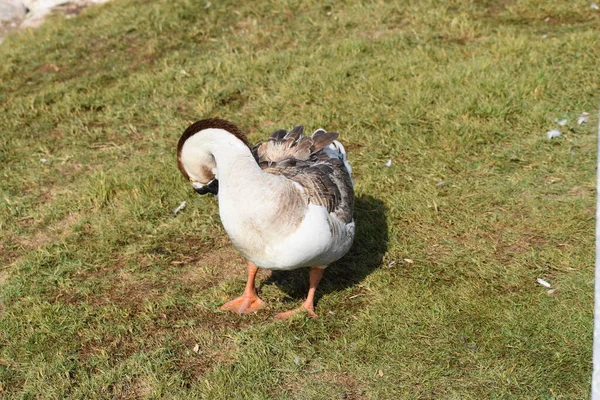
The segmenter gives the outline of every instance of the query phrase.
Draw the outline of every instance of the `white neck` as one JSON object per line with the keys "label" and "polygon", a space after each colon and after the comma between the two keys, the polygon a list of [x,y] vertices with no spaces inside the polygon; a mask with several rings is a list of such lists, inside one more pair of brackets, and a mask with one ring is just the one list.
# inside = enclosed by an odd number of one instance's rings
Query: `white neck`
{"label": "white neck", "polygon": [[259,203],[265,194],[265,187],[269,187],[271,195],[276,188],[275,182],[281,178],[263,172],[253,157],[249,148],[239,139],[234,135],[222,129],[209,128],[202,131],[190,137],[185,143],[182,149],[181,157],[186,168],[199,168],[205,160],[212,159],[216,164],[216,177],[219,181],[219,200],[220,206],[235,203],[254,204]]}

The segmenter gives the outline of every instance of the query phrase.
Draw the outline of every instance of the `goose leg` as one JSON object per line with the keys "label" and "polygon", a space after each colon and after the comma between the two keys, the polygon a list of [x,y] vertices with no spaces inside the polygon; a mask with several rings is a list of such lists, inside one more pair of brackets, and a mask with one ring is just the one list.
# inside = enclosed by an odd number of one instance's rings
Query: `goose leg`
{"label": "goose leg", "polygon": [[274,318],[281,319],[285,319],[301,311],[307,311],[309,315],[313,318],[317,318],[318,317],[314,310],[314,298],[317,287],[323,275],[325,268],[323,267],[312,267],[309,273],[309,284],[310,284],[308,293],[307,298],[302,305],[302,306],[296,309],[282,313],[277,314]]}
{"label": "goose leg", "polygon": [[240,315],[247,314],[259,310],[265,306],[264,302],[257,296],[255,288],[255,279],[258,269],[256,265],[250,261],[248,263],[248,277],[244,293],[239,297],[226,303],[220,307],[220,310],[227,310],[235,312]]}

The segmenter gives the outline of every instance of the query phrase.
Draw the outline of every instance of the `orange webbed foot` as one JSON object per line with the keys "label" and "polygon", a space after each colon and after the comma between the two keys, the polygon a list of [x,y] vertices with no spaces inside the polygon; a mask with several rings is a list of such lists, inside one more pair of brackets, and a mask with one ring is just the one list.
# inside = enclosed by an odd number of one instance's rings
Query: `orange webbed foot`
{"label": "orange webbed foot", "polygon": [[226,303],[220,307],[220,310],[227,310],[232,311],[240,315],[248,314],[259,310],[265,307],[265,303],[256,295],[250,296],[243,295],[239,297]]}
{"label": "orange webbed foot", "polygon": [[301,307],[285,312],[274,315],[276,319],[283,320],[288,318],[300,312],[304,311],[308,313],[310,317],[314,318],[318,318],[318,316],[314,311],[314,306],[311,304],[306,304],[306,301]]}
{"label": "orange webbed foot", "polygon": [[313,318],[317,318],[318,317],[314,310],[314,299],[316,288],[323,275],[324,271],[324,267],[312,267],[309,273],[309,280],[310,284],[309,291],[307,297],[302,306],[296,309],[282,313],[277,314],[275,317],[276,319],[283,320],[288,318],[300,312],[304,311],[308,312],[309,316]]}
{"label": "orange webbed foot", "polygon": [[265,307],[265,303],[257,296],[255,289],[255,279],[258,269],[256,265],[250,261],[248,261],[248,278],[243,295],[226,303],[220,307],[220,310],[227,310],[232,311],[240,315],[249,314]]}

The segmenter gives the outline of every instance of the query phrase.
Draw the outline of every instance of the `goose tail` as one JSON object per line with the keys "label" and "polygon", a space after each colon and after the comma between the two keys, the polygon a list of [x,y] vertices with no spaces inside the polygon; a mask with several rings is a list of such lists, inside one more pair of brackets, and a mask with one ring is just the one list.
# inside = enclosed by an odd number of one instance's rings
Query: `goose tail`
{"label": "goose tail", "polygon": [[332,158],[338,158],[342,160],[351,178],[352,178],[352,169],[350,163],[348,162],[347,155],[345,148],[338,140],[333,140],[333,142],[323,150]]}

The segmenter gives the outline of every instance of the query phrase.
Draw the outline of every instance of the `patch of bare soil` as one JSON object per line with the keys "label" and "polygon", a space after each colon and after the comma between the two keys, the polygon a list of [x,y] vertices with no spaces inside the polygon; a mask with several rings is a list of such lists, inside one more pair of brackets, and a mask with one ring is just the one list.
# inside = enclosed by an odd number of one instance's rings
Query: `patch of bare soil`
{"label": "patch of bare soil", "polygon": [[[319,383],[324,382],[335,385],[338,391],[336,398],[348,400],[361,400],[366,398],[365,391],[360,388],[360,384],[353,378],[349,375],[341,372],[323,371],[313,372],[315,371],[307,371],[307,373],[302,375],[301,379],[294,375],[286,375],[282,384],[278,389],[278,393],[273,393],[274,398],[283,391],[292,395],[292,398],[301,398],[294,395],[301,394],[303,386],[307,385],[311,386],[310,381]],[[311,365],[306,366],[310,369]]]}
{"label": "patch of bare soil", "polygon": [[[70,213],[66,217],[55,223],[47,227],[39,227],[31,236],[17,235],[12,232],[6,232],[6,236],[0,244],[0,266],[5,265],[9,267],[19,260],[19,258],[31,251],[35,250],[52,243],[61,241],[72,232],[71,228],[78,222],[81,217],[80,213]],[[17,222],[23,227],[31,227],[32,230],[40,222],[34,220],[33,217],[24,217]]]}
{"label": "patch of bare soil", "polygon": [[207,329],[201,329],[197,328],[191,329],[182,329],[177,332],[177,337],[182,344],[182,348],[177,352],[176,367],[190,380],[194,380],[219,365],[226,365],[235,362],[238,348],[233,339],[227,333],[227,328],[220,326],[211,326]]}
{"label": "patch of bare soil", "polygon": [[493,17],[498,15],[505,11],[509,6],[516,2],[513,0],[500,0],[488,1],[484,1],[484,2],[489,16]]}
{"label": "patch of bare soil", "polygon": [[26,249],[31,250],[39,248],[54,242],[60,241],[72,232],[70,228],[82,217],[79,213],[69,213],[65,218],[46,228],[41,228],[31,237],[23,237],[19,239],[20,244]]}
{"label": "patch of bare soil", "polygon": [[182,259],[172,262],[172,264],[181,263],[186,266],[182,268],[182,273],[176,278],[185,285],[189,285],[202,290],[213,286],[221,282],[231,279],[245,279],[247,268],[247,261],[232,247],[223,247],[204,253],[200,258],[191,258],[189,255],[186,263],[184,256]]}

